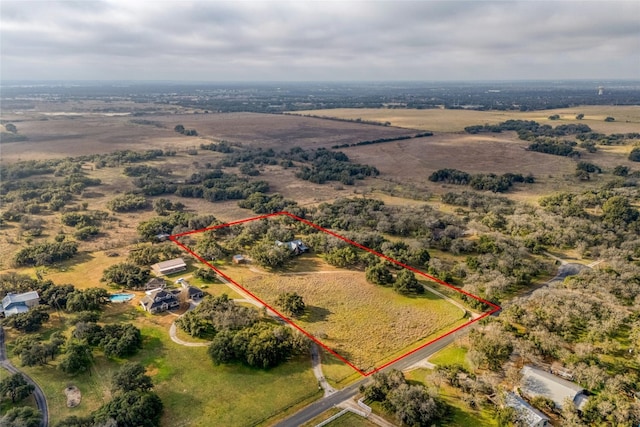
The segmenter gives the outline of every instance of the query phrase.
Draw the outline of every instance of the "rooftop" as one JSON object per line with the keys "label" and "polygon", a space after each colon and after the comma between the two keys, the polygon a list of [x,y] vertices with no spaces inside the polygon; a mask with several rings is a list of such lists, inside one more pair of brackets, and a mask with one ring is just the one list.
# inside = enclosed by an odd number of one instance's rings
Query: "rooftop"
{"label": "rooftop", "polygon": [[574,383],[563,379],[543,370],[530,366],[525,366],[521,371],[523,376],[521,386],[523,393],[529,396],[544,396],[552,400],[558,408],[562,408],[565,399],[569,398],[580,410],[586,402],[586,398],[583,394],[585,389]]}

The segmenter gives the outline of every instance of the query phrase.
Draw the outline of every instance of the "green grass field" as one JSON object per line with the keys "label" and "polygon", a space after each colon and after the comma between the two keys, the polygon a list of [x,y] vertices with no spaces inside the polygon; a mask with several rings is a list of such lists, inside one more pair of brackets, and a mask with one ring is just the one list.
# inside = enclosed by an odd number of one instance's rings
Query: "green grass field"
{"label": "green grass field", "polygon": [[458,365],[470,369],[470,367],[466,359],[467,348],[456,344],[453,344],[446,347],[432,356],[428,361],[438,366],[447,366]]}
{"label": "green grass field", "polygon": [[[223,425],[228,426],[243,426],[269,424],[273,420],[322,396],[312,372],[309,357],[301,356],[271,370],[257,370],[240,365],[214,366],[208,356],[206,347],[187,347],[176,344],[170,340],[164,319],[151,316],[141,316],[138,308],[122,306],[104,315],[102,320],[110,322],[135,320],[135,324],[141,328],[144,340],[144,348],[131,359],[145,365],[154,382],[156,391],[162,399],[165,409],[161,424],[168,427],[181,425],[198,426]],[[67,375],[56,369],[56,361],[42,367],[24,368],[42,387],[48,400],[52,425],[70,415],[87,415],[108,400],[110,396],[110,377],[125,360],[111,360],[95,350],[95,361],[90,372],[72,376]],[[70,384],[76,385],[82,392],[82,402],[77,408],[67,408],[63,389]],[[8,330],[8,343],[17,336],[13,331]],[[13,363],[20,367],[19,359],[12,357]],[[58,329],[64,329],[63,322],[57,322]]]}

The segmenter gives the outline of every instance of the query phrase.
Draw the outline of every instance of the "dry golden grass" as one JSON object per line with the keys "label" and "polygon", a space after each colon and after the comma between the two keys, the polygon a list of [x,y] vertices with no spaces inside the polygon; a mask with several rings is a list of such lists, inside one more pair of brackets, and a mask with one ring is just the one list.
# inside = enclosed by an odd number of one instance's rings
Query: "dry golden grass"
{"label": "dry golden grass", "polygon": [[[510,111],[488,111],[429,109],[424,110],[408,109],[338,109],[299,111],[294,114],[330,117],[354,120],[359,118],[381,122],[389,122],[394,126],[415,129],[430,130],[436,132],[462,132],[466,126],[488,124],[495,124],[509,119],[522,120],[534,120],[540,123],[555,125],[567,123],[583,123],[588,125],[595,131],[603,133],[615,133],[638,132],[640,128],[640,106],[581,106],[570,108],[528,112]],[[547,118],[555,114],[561,115],[561,120],[551,121]],[[616,122],[603,122],[607,116],[615,117]],[[581,113],[586,115],[583,120],[576,120],[575,116]]]}
{"label": "dry golden grass", "polygon": [[395,355],[402,355],[406,348],[433,334],[445,332],[462,319],[464,313],[446,301],[428,292],[423,296],[411,297],[399,295],[390,288],[374,285],[366,281],[363,272],[327,268],[313,272],[291,274],[257,273],[246,267],[226,267],[222,269],[240,284],[270,305],[274,305],[278,295],[285,292],[295,292],[302,296],[307,306],[307,314],[294,321],[300,326],[359,368],[366,371]]}

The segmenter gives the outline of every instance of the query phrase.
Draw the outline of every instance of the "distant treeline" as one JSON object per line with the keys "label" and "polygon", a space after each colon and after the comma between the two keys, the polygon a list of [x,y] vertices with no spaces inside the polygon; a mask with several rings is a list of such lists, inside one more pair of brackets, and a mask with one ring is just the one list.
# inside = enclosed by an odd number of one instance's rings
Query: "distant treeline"
{"label": "distant treeline", "polygon": [[308,114],[300,114],[283,112],[284,115],[295,115],[304,117],[319,118],[319,119],[346,122],[364,124],[380,126],[386,127],[391,126],[391,122],[387,121],[384,122],[359,118],[354,119],[329,116],[324,116]]}
{"label": "distant treeline", "polygon": [[367,140],[349,144],[347,143],[339,145],[335,145],[330,148],[336,149],[374,144],[390,142],[410,139],[415,138],[428,137],[434,134],[431,132],[423,132],[413,135],[414,136],[409,135],[394,137],[384,138],[380,138],[373,140]]}
{"label": "distant treeline", "polygon": [[455,169],[450,169],[446,168],[435,171],[430,175],[429,180],[433,182],[444,182],[457,185],[467,185],[476,190],[498,192],[506,192],[515,183],[534,183],[534,178],[532,175],[524,176],[520,174],[507,173],[499,176],[494,174],[470,174],[466,172]]}

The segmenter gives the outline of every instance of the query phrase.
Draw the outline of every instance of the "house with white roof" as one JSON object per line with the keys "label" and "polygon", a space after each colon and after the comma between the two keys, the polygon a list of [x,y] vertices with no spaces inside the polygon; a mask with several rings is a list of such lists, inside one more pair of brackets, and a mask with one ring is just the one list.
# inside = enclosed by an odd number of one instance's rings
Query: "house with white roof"
{"label": "house with white roof", "polygon": [[582,410],[588,399],[583,388],[574,383],[559,377],[541,369],[530,366],[526,366],[521,369],[522,378],[520,391],[528,398],[533,398],[539,396],[545,397],[553,401],[557,408],[561,409],[567,398],[574,403],[577,409]]}
{"label": "house with white roof", "polygon": [[38,293],[34,291],[19,294],[9,293],[2,300],[2,311],[5,317],[9,317],[13,315],[27,312],[30,308],[38,305],[40,299]]}

